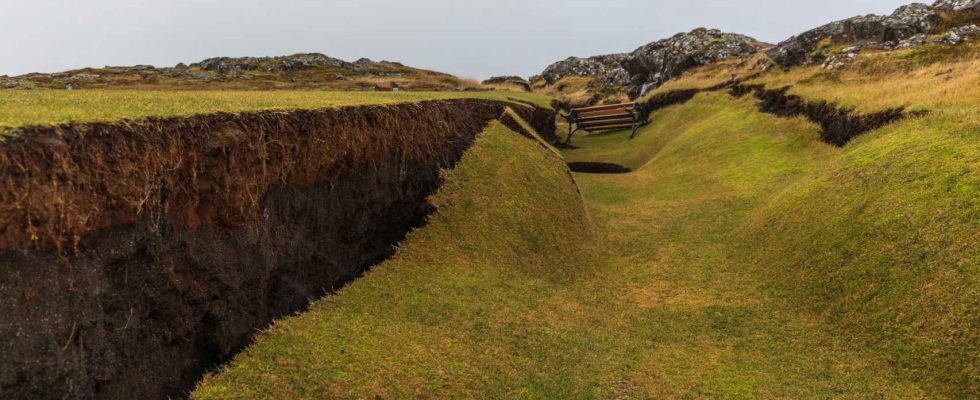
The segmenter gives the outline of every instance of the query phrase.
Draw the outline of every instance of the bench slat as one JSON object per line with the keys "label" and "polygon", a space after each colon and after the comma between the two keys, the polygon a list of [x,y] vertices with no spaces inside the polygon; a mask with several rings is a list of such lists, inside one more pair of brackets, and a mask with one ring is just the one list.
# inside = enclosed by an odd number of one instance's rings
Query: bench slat
{"label": "bench slat", "polygon": [[572,109],[577,113],[589,112],[596,111],[604,111],[618,109],[623,109],[627,107],[633,108],[633,103],[622,103],[620,104],[616,104],[599,106],[585,107]]}
{"label": "bench slat", "polygon": [[585,119],[589,118],[602,116],[621,115],[632,115],[632,113],[626,110],[622,109],[612,110],[592,112],[581,113],[577,113],[577,117],[580,119]]}
{"label": "bench slat", "polygon": [[624,124],[608,125],[589,127],[583,127],[582,129],[589,132],[593,132],[597,131],[617,129],[626,128],[632,128],[634,124],[630,123],[631,124]]}
{"label": "bench slat", "polygon": [[623,117],[617,117],[613,118],[605,117],[599,119],[595,119],[584,121],[579,120],[579,125],[583,127],[589,126],[609,124],[612,123],[632,123],[634,119],[632,116],[627,116]]}

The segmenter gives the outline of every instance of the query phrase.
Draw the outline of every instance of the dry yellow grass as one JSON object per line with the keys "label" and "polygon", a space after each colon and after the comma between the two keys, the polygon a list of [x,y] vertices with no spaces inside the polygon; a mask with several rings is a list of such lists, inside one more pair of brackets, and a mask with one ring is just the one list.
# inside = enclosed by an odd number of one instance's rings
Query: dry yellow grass
{"label": "dry yellow grass", "polygon": [[154,116],[163,117],[196,115],[223,112],[233,113],[268,110],[312,109],[364,105],[377,105],[407,103],[429,100],[468,98],[508,101],[512,98],[531,102],[545,108],[550,107],[550,98],[530,93],[460,92],[372,92],[282,91],[190,91],[128,90],[35,90],[29,91],[8,90],[0,92],[0,133],[10,132],[21,126],[100,121],[113,121]]}
{"label": "dry yellow grass", "polygon": [[792,86],[790,93],[800,95],[809,99],[827,100],[863,112],[869,112],[898,107],[908,107],[914,109],[932,109],[950,107],[974,106],[980,97],[980,58],[964,59],[953,62],[937,63],[916,68],[907,68],[900,65],[902,56],[909,53],[865,55],[867,58],[837,71],[826,71],[819,67],[804,68],[767,74],[748,83],[762,83],[771,88]]}
{"label": "dry yellow grass", "polygon": [[532,87],[534,92],[553,97],[567,104],[575,106],[580,106],[592,104],[599,101],[616,103],[630,101],[623,90],[621,93],[597,93],[588,87],[593,78],[576,76],[569,76],[561,79],[550,85],[544,85],[544,81],[535,82]]}

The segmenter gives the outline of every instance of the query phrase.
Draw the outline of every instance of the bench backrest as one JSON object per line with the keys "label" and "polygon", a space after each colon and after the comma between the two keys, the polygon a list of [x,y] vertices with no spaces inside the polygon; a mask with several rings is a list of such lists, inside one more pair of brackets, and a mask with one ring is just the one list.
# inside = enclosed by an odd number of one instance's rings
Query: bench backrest
{"label": "bench backrest", "polygon": [[572,109],[577,124],[580,129],[591,132],[596,131],[616,129],[620,129],[633,126],[635,119],[635,105],[631,103],[616,104],[576,108]]}

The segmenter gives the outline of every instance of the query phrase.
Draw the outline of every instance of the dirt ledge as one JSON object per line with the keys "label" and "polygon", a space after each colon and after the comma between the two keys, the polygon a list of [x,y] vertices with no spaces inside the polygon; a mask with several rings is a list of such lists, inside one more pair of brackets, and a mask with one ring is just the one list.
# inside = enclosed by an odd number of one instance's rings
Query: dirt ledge
{"label": "dirt ledge", "polygon": [[[184,395],[206,369],[238,352],[254,332],[279,317],[304,309],[308,302],[359,275],[366,268],[390,256],[407,232],[422,224],[432,209],[425,199],[439,187],[439,169],[452,167],[488,122],[499,117],[510,103],[475,100],[449,100],[397,106],[219,115],[25,129],[18,138],[0,145],[0,298],[0,335],[7,338],[0,346],[0,398],[159,398]],[[547,112],[516,107],[534,125],[548,122]]]}

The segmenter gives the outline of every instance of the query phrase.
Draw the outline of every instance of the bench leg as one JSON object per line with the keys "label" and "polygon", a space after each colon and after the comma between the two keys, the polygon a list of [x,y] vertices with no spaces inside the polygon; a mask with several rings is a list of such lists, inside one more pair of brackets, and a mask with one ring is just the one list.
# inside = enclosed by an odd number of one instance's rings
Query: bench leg
{"label": "bench leg", "polygon": [[577,127],[573,129],[572,125],[569,125],[569,132],[565,142],[565,144],[570,144],[571,141],[574,134],[575,133],[579,130]]}
{"label": "bench leg", "polygon": [[637,123],[634,123],[632,130],[632,132],[630,137],[631,141],[635,136],[637,134],[638,128],[641,126]]}

